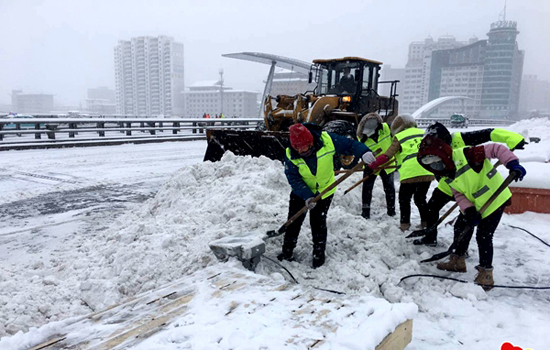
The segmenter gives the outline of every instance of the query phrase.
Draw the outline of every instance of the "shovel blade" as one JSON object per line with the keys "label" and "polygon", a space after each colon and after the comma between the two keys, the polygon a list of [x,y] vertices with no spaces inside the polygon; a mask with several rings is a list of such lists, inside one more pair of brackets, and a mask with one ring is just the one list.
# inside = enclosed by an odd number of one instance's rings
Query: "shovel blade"
{"label": "shovel blade", "polygon": [[447,251],[433,255],[432,257],[421,261],[421,263],[428,262],[436,261],[444,258],[450,255],[451,253],[451,251],[449,250]]}

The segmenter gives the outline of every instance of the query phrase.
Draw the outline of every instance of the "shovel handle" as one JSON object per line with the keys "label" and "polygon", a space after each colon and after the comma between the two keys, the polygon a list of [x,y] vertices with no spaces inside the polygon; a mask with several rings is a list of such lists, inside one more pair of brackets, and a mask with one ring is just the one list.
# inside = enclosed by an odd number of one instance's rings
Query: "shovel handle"
{"label": "shovel handle", "polygon": [[[324,190],[313,198],[312,202],[316,202],[321,199],[323,195],[327,193],[333,189],[350,176],[356,171],[361,169],[365,163],[361,160],[358,164],[351,169],[347,171],[344,175],[339,178]],[[308,209],[307,205],[306,205],[301,209],[286,222],[276,231],[270,231],[267,233],[268,237],[272,237],[280,235],[285,232],[287,227],[299,217],[305,213]]]}
{"label": "shovel handle", "polygon": [[359,181],[349,188],[344,192],[344,196],[346,194],[364,182],[372,175],[376,172],[382,170],[395,168],[398,166],[389,165],[387,166],[382,166],[372,171],[374,172],[364,177]]}
{"label": "shovel handle", "polygon": [[[472,227],[467,225],[457,238],[451,245],[447,251],[433,255],[431,258],[420,261],[422,262],[429,262],[439,260],[451,254],[455,248],[464,238],[466,234]],[[478,213],[483,214],[486,210],[492,203],[509,185],[515,178],[515,174],[510,174],[493,194],[481,208]],[[498,164],[495,164],[495,168]]]}

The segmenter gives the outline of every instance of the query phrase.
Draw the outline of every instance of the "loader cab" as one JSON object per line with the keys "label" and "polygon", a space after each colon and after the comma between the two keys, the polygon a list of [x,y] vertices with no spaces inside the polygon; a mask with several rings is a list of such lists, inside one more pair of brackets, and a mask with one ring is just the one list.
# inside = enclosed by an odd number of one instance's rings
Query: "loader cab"
{"label": "loader cab", "polygon": [[316,94],[321,95],[334,95],[343,96],[347,95],[351,96],[352,100],[357,100],[363,95],[367,95],[372,91],[376,91],[378,83],[378,79],[381,62],[374,61],[355,57],[344,57],[346,58],[327,60],[321,59],[313,61],[317,84]]}

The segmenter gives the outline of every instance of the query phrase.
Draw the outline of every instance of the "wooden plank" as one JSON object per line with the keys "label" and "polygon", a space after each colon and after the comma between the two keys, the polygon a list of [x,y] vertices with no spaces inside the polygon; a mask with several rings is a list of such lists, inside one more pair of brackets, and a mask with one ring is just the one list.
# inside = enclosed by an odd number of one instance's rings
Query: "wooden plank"
{"label": "wooden plank", "polygon": [[403,350],[411,342],[412,338],[412,320],[409,319],[398,326],[394,331],[384,338],[384,339],[374,350]]}
{"label": "wooden plank", "polygon": [[27,350],[37,350],[44,349],[62,341],[66,339],[66,336],[60,336],[62,337],[57,337],[37,345]]}

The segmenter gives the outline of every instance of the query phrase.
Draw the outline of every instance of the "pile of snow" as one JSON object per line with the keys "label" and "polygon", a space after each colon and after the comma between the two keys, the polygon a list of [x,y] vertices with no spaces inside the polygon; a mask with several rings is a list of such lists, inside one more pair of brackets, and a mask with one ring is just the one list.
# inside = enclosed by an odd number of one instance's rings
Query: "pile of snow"
{"label": "pile of snow", "polygon": [[[510,126],[509,130],[517,132],[524,136],[529,145],[525,147],[525,150],[518,150],[516,153],[522,162],[549,162],[550,158],[550,120],[547,118],[534,118],[530,119],[522,120]],[[530,139],[540,138],[540,142],[536,143]]]}
{"label": "pile of snow", "polygon": [[[547,180],[550,173],[550,120],[547,118],[533,118],[520,121],[510,126],[509,129],[523,135],[529,144],[525,146],[525,150],[517,150],[514,152],[518,157],[521,163],[527,169],[527,175],[522,182],[515,182],[510,186],[515,187],[550,189],[550,181]],[[507,176],[507,171],[501,167],[500,171],[503,176]],[[530,141],[535,138],[541,139],[539,142]]]}
{"label": "pile of snow", "polygon": [[[2,273],[0,280],[0,334],[10,334],[52,321],[101,309],[139,293],[153,289],[209,266],[225,266],[215,259],[208,246],[210,241],[242,232],[257,232],[261,237],[269,230],[277,229],[286,221],[290,189],[280,163],[266,158],[237,157],[227,153],[219,163],[206,162],[183,168],[176,172],[154,198],[117,219],[105,230],[86,237],[75,251],[67,252],[43,264]],[[398,228],[399,219],[386,217],[381,182],[377,181],[374,192],[372,220],[364,220],[360,215],[360,187],[343,196],[343,190],[361,178],[361,174],[356,174],[341,184],[328,214],[327,263],[319,269],[311,269],[311,239],[309,219],[304,222],[295,255],[298,261],[284,264],[304,287],[317,287],[344,292],[350,295],[382,297],[391,302],[417,303],[420,312],[415,322],[412,349],[496,348],[506,340],[538,349],[549,343],[546,327],[550,321],[548,296],[541,292],[496,289],[487,294],[478,286],[442,280],[412,278],[400,283],[400,279],[407,275],[421,273],[448,275],[472,281],[475,274],[474,266],[478,261],[475,240],[471,246],[467,274],[443,273],[435,269],[435,264],[419,264],[421,260],[448,247],[452,239],[451,227],[440,229],[440,248],[415,247]],[[528,213],[514,216],[505,216],[495,236],[495,278],[497,284],[550,285],[548,249],[522,232],[509,228],[506,223],[518,224],[549,241],[550,216]],[[267,276],[286,274],[278,265],[264,259],[256,271]],[[280,251],[282,236],[268,240],[265,255],[272,258]],[[415,211],[412,220],[413,227],[420,222]]]}

